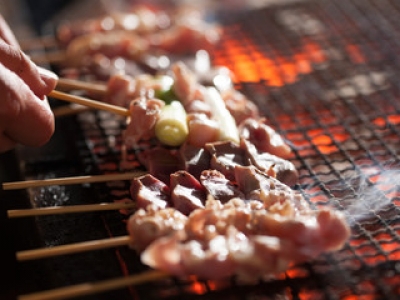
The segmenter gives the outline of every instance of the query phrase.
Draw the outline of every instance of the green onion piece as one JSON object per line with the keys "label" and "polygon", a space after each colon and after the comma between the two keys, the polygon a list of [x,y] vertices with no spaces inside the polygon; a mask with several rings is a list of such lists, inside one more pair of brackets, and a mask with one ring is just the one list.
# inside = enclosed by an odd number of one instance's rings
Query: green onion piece
{"label": "green onion piece", "polygon": [[155,134],[159,141],[166,145],[171,146],[179,146],[185,141],[187,137],[189,132],[187,122],[187,117],[186,112],[183,106],[179,101],[175,100],[168,104],[163,107],[161,114],[155,126]]}
{"label": "green onion piece", "polygon": [[205,102],[209,105],[211,109],[212,119],[218,122],[219,126],[219,140],[224,141],[231,141],[239,144],[239,133],[235,119],[226,107],[225,103],[217,89],[213,87],[207,87],[205,91],[204,98]]}

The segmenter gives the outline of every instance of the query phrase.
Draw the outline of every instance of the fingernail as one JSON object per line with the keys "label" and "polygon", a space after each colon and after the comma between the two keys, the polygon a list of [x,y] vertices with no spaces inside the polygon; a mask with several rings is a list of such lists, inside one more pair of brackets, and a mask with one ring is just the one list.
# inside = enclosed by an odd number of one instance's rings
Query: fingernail
{"label": "fingernail", "polygon": [[51,86],[51,87],[53,90],[56,85],[58,80],[58,76],[54,73],[53,72],[48,70],[41,67],[38,67],[38,69],[41,79],[47,84],[45,85]]}

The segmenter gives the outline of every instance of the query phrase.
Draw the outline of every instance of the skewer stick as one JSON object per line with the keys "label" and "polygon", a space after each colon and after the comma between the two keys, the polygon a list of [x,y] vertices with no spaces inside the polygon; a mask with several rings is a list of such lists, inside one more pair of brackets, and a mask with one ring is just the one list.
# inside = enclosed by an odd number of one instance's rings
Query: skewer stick
{"label": "skewer stick", "polygon": [[122,116],[129,116],[129,109],[124,108],[122,107],[109,104],[99,101],[93,100],[83,97],[69,94],[54,90],[47,95],[50,97],[56,98],[57,99],[82,105],[98,109],[112,112]]}
{"label": "skewer stick", "polygon": [[138,170],[133,172],[118,174],[93,175],[58,178],[51,179],[35,180],[28,180],[24,181],[3,183],[3,189],[6,190],[23,189],[27,188],[48,186],[55,185],[64,185],[79,184],[100,182],[124,180],[128,180],[147,174],[147,172]]}
{"label": "skewer stick", "polygon": [[122,107],[109,104],[99,101],[93,100],[83,97],[75,95],[68,94],[60,91],[52,90],[47,96],[52,97],[57,99],[82,105],[102,110],[109,111],[122,116],[129,116],[129,109],[124,108]]}
{"label": "skewer stick", "polygon": [[51,300],[68,299],[81,296],[93,295],[98,293],[122,288],[127,286],[143,284],[144,283],[158,280],[171,276],[164,272],[156,270],[151,270],[141,274],[118,278],[109,280],[105,280],[93,283],[86,283],[45,291],[24,295],[18,297],[19,300]]}
{"label": "skewer stick", "polygon": [[79,113],[91,110],[91,108],[90,107],[74,104],[73,103],[70,105],[53,108],[53,113],[54,117],[60,117],[78,114]]}
{"label": "skewer stick", "polygon": [[82,90],[102,96],[103,95],[107,92],[107,88],[106,84],[97,83],[91,82],[87,82],[79,80],[72,79],[66,78],[59,78],[57,85],[57,90],[63,90],[67,91],[74,90]]}
{"label": "skewer stick", "polygon": [[45,258],[63,255],[73,254],[78,253],[108,248],[115,247],[124,246],[128,245],[131,236],[127,236],[123,236],[103,239],[96,240],[57,246],[51,247],[42,248],[30,250],[26,250],[17,252],[16,255],[18,261],[25,261]]}
{"label": "skewer stick", "polygon": [[79,213],[85,212],[104,211],[110,210],[131,209],[136,207],[136,204],[133,202],[121,202],[117,203],[104,203],[81,205],[58,206],[44,207],[38,208],[24,209],[8,210],[7,214],[9,218],[14,218],[34,216],[54,215],[58,214]]}

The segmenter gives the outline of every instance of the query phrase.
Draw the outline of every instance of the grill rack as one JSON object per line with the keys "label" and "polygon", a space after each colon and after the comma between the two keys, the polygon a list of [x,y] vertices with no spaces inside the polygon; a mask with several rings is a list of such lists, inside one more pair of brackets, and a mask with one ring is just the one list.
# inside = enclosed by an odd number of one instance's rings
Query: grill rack
{"label": "grill rack", "polygon": [[[369,299],[396,299],[400,293],[400,248],[399,179],[400,96],[398,83],[400,42],[398,38],[400,6],[396,1],[298,1],[292,4],[271,6],[264,9],[243,12],[240,16],[221,15],[225,30],[224,38],[213,55],[214,62],[229,67],[236,76],[236,86],[256,102],[273,127],[293,145],[294,154],[291,160],[299,170],[300,178],[297,189],[316,207],[329,205],[346,213],[352,226],[352,238],[342,250],[294,267],[278,278],[246,287],[235,281],[214,282],[172,279],[94,296],[93,299],[200,299],[217,299],[223,296],[227,299],[350,299],[358,297]],[[57,177],[118,171],[120,151],[116,146],[122,141],[109,139],[110,133],[118,135],[122,123],[106,121],[115,117],[105,112],[87,112],[80,116],[57,120],[59,130],[52,143],[32,158],[32,152],[22,149],[20,156],[25,163],[24,174],[27,179]],[[21,273],[32,274],[37,271],[43,277],[23,279],[28,284],[21,288],[23,293],[143,272],[147,268],[141,265],[137,256],[130,249],[111,249],[20,264]],[[117,212],[105,212],[71,216],[48,216],[35,219],[37,245],[49,246],[125,234],[124,216]],[[86,186],[51,187],[31,189],[28,196],[34,206],[92,203],[129,198],[127,182]],[[33,244],[22,243],[21,248],[34,248]],[[91,228],[89,233],[81,228]]]}

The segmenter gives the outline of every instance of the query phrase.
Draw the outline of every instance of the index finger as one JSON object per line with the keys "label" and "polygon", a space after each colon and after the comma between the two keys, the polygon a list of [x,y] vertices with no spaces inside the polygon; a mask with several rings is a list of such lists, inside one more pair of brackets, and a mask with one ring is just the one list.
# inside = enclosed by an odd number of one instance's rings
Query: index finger
{"label": "index finger", "polygon": [[15,74],[0,64],[0,95],[3,95],[0,99],[0,128],[3,132],[3,135],[18,143],[30,146],[40,146],[46,143],[50,138],[54,131],[54,117],[47,101],[44,101],[36,96],[24,82]]}
{"label": "index finger", "polygon": [[37,67],[20,49],[7,44],[4,40],[0,40],[0,62],[7,68],[12,71],[22,79],[39,98],[42,98],[55,88],[57,81],[58,77],[53,73],[47,70],[42,69]]}

